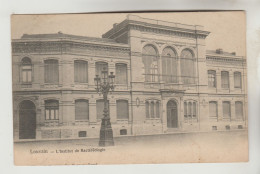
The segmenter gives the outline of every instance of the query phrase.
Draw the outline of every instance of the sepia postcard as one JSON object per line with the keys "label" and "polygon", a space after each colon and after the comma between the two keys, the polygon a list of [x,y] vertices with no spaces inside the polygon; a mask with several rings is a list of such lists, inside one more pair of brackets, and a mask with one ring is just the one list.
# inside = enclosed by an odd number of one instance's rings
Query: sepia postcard
{"label": "sepia postcard", "polygon": [[120,13],[18,15],[11,15],[12,58],[14,165],[76,165],[131,164],[186,163],[248,162],[248,121],[246,38],[246,17],[244,11],[213,11],[211,12],[166,12]]}

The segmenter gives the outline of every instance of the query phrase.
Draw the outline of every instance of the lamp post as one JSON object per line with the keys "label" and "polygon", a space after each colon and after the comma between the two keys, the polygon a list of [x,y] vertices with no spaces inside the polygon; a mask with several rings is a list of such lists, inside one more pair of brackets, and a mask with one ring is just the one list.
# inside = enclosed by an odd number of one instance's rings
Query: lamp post
{"label": "lamp post", "polygon": [[113,72],[110,72],[110,75],[108,75],[108,70],[107,72],[106,68],[103,68],[101,75],[101,79],[97,74],[96,77],[94,79],[96,87],[96,91],[101,94],[103,94],[104,104],[104,108],[103,112],[104,112],[102,119],[101,127],[100,131],[100,135],[99,146],[113,146],[114,144],[113,135],[113,131],[111,125],[108,107],[108,102],[107,97],[108,93],[114,91],[114,83],[115,75],[113,75]]}

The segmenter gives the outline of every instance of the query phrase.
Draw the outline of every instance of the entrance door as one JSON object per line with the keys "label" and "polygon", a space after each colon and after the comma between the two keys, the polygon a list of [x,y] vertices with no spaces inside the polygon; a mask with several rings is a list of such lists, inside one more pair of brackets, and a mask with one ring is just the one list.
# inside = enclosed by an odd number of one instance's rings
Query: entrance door
{"label": "entrance door", "polygon": [[167,127],[170,128],[177,128],[178,126],[178,118],[177,109],[177,105],[175,101],[169,101],[167,104]]}
{"label": "entrance door", "polygon": [[26,101],[21,102],[19,110],[19,139],[35,139],[36,133],[36,114],[35,107],[34,103],[28,100]]}

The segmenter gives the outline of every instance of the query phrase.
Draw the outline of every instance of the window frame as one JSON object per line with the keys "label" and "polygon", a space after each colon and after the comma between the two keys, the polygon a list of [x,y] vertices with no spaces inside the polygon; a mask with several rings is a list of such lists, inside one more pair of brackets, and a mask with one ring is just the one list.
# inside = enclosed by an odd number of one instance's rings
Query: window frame
{"label": "window frame", "polygon": [[[230,88],[230,84],[229,71],[221,71],[221,88],[224,89],[229,89]],[[227,77],[227,82],[229,83],[226,84],[224,83],[225,81],[224,77],[225,79],[225,72]]]}
{"label": "window frame", "polygon": [[[28,57],[24,57],[21,61],[21,80],[22,84],[31,84],[33,81],[33,67],[32,60]],[[24,71],[26,75],[26,80],[24,80]],[[29,67],[30,68],[25,68],[25,67]],[[29,78],[30,76],[30,80],[28,80]]]}
{"label": "window frame", "polygon": [[[47,84],[59,84],[60,77],[59,76],[60,72],[59,74],[59,60],[57,59],[47,59],[45,60],[44,61],[44,83]],[[53,65],[52,69],[55,66],[57,66],[55,72],[53,70],[53,75],[52,73],[51,75],[49,71],[51,70],[47,70],[47,66],[49,65]],[[49,77],[50,76],[48,75],[53,76],[55,75],[57,77],[55,77],[56,79]],[[52,63],[48,63],[46,62],[50,62],[53,61]],[[49,66],[48,68],[50,68]]]}
{"label": "window frame", "polygon": [[[117,114],[116,112],[117,115],[116,116],[117,120],[129,120],[129,104],[128,100],[123,99],[119,99],[117,100],[116,100]],[[121,109],[124,109],[118,106],[119,104],[119,102],[126,102],[123,104],[126,104],[127,108],[126,109],[127,113],[126,111],[126,118],[119,118],[119,112],[117,112]]]}
{"label": "window frame", "polygon": [[[89,75],[88,68],[89,70],[88,65],[88,61],[84,60],[74,60],[74,83],[85,84],[87,84],[89,79],[88,76]],[[83,79],[81,72],[78,70],[77,72],[77,68],[80,68],[75,66],[82,66],[84,64],[86,68],[85,71],[86,72],[85,79]]]}
{"label": "window frame", "polygon": [[[75,100],[75,121],[89,121],[89,100],[85,99],[79,99]],[[87,104],[87,110],[86,119],[77,119],[77,103],[80,102],[86,102]]]}
{"label": "window frame", "polygon": [[[127,64],[125,63],[116,63],[115,66],[115,84],[120,85],[127,85],[128,83],[128,71]],[[124,73],[125,77],[125,83],[122,82],[120,83],[117,82],[121,80],[118,80],[118,67],[120,67],[120,66],[125,68],[125,75]]]}
{"label": "window frame", "polygon": [[[216,88],[217,86],[216,71],[214,70],[208,70],[208,87],[211,88]],[[211,83],[212,81],[209,80],[211,79],[215,80],[213,82],[213,85],[210,85],[210,81]],[[210,76],[211,75],[213,76]]]}
{"label": "window frame", "polygon": [[[242,89],[242,73],[238,71],[237,71],[235,72],[234,73],[234,88],[237,89]],[[239,79],[240,83],[239,86],[236,86],[236,75],[238,75],[239,73]]]}
{"label": "window frame", "polygon": [[[45,109],[45,121],[58,121],[59,119],[59,100],[51,99],[47,100],[44,101],[45,107],[44,107]],[[52,119],[52,113],[54,113],[54,117]],[[47,115],[47,110],[48,112],[48,118]],[[54,106],[51,106],[52,105]]]}
{"label": "window frame", "polygon": [[145,111],[146,119],[149,120],[156,119],[160,119],[161,117],[161,112],[160,114],[161,108],[160,100],[154,99],[155,100],[151,99],[149,99],[145,101]]}

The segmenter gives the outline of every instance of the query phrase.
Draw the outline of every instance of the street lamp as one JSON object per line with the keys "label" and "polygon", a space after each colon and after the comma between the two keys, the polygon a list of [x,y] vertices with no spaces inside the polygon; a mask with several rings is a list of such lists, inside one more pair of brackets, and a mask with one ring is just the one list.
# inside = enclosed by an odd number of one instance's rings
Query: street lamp
{"label": "street lamp", "polygon": [[100,78],[99,75],[96,75],[96,77],[94,79],[96,87],[96,91],[100,94],[103,94],[104,104],[104,108],[103,112],[104,112],[102,119],[101,127],[100,131],[100,135],[99,146],[114,146],[113,133],[110,120],[110,119],[108,107],[108,102],[107,97],[108,93],[114,91],[114,83],[115,75],[113,75],[113,72],[110,72],[110,75],[108,75],[108,70],[107,72],[106,68],[103,68]]}

